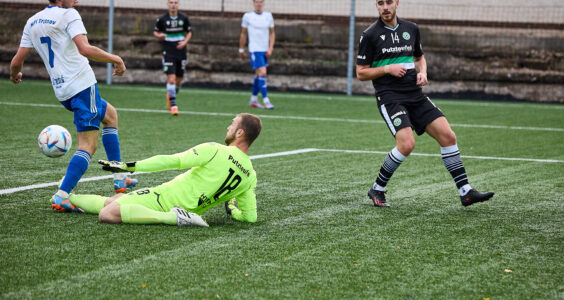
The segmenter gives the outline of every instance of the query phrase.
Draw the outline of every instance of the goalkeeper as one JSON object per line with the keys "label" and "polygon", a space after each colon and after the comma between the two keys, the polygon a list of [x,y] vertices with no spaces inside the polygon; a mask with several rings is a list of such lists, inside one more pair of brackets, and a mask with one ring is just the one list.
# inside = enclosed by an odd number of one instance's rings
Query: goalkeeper
{"label": "goalkeeper", "polygon": [[169,181],[156,187],[137,190],[127,194],[118,194],[109,198],[96,195],[70,195],[69,200],[83,212],[99,214],[99,221],[109,223],[152,224],[165,224],[183,226],[209,226],[199,215],[217,205],[224,203],[227,212],[233,219],[244,222],[257,222],[255,189],[257,181],[255,172],[247,153],[249,147],[260,133],[262,126],[260,118],[251,114],[241,113],[235,117],[227,130],[225,140],[226,146],[215,143],[200,144],[184,152],[171,155],[159,155],[143,160],[129,163],[100,161],[104,170],[116,172],[127,172],[142,171],[149,172],[173,169],[191,169]]}

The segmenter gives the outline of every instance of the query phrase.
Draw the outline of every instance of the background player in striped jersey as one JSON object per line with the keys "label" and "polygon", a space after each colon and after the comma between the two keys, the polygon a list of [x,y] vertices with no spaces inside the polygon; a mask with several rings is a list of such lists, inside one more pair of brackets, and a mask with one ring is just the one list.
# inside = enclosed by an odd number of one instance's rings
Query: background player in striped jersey
{"label": "background player in striped jersey", "polygon": [[227,212],[233,219],[244,222],[257,222],[255,187],[258,181],[248,154],[248,149],[261,132],[262,124],[258,117],[251,114],[242,113],[236,116],[227,130],[225,140],[226,146],[215,143],[200,144],[183,152],[172,155],[159,155],[133,163],[119,163],[100,161],[106,170],[125,172],[141,171],[150,172],[172,169],[192,169],[157,187],[141,189],[125,195],[121,194],[110,198],[94,195],[71,195],[70,199],[74,205],[90,213],[99,213],[100,221],[109,223],[164,224],[184,226],[209,226],[199,215],[218,204],[225,203]]}
{"label": "background player in striped jersey", "polygon": [[[250,107],[270,109],[275,109],[270,101],[267,94],[267,80],[266,82],[268,59],[272,54],[275,41],[274,21],[271,13],[263,10],[264,0],[253,0],[254,11],[248,12],[243,15],[242,21],[242,25],[239,43],[239,55],[241,59],[245,58],[244,48],[248,38],[249,44],[248,44],[251,66],[255,71],[255,76],[253,81],[251,98],[249,104]],[[258,94],[260,90],[264,106],[260,105],[258,101]]]}
{"label": "background player in striped jersey", "polygon": [[[88,168],[91,157],[97,149],[100,123],[103,123],[102,140],[108,160],[121,161],[119,141],[117,132],[118,120],[117,112],[113,106],[101,98],[94,73],[87,59],[114,64],[115,69],[113,75],[121,76],[126,70],[123,60],[118,56],[109,53],[89,44],[86,34],[87,33],[79,13],[73,7],[79,2],[76,0],[49,0],[50,5],[30,18],[25,25],[19,49],[11,62],[10,71],[10,80],[16,84],[20,83],[22,79],[22,68],[25,59],[33,47],[42,59],[49,74],[56,97],[65,108],[74,113],[74,123],[77,129],[78,143],[78,148],[69,163],[63,180],[58,190],[51,200],[52,209],[64,211],[78,211],[68,200],[70,191],[75,187],[79,180]],[[122,174],[114,174],[114,188],[116,192],[125,192],[127,188],[136,185],[137,180],[128,178]]]}
{"label": "background player in striped jersey", "polygon": [[188,16],[178,12],[178,8],[179,4],[178,0],[167,0],[168,12],[157,19],[153,34],[157,38],[162,41],[163,56],[162,60],[164,73],[167,75],[166,93],[167,101],[167,109],[170,110],[172,115],[178,115],[178,107],[176,101],[176,96],[180,90],[187,62],[186,46],[192,36],[191,27]]}
{"label": "background player in striped jersey", "polygon": [[372,80],[380,112],[396,141],[396,146],[385,158],[376,181],[368,194],[374,205],[380,207],[389,206],[385,198],[386,185],[395,171],[415,147],[414,131],[419,135],[426,132],[439,143],[444,164],[452,176],[459,191],[462,205],[467,206],[477,202],[487,201],[494,193],[480,193],[470,186],[457,144],[456,137],[444,115],[422,91],[421,86],[427,84],[427,67],[420,41],[420,33],[417,25],[397,17],[396,12],[400,0],[376,0],[376,6],[380,16],[378,20],[365,30],[360,39],[356,71],[359,80]]}

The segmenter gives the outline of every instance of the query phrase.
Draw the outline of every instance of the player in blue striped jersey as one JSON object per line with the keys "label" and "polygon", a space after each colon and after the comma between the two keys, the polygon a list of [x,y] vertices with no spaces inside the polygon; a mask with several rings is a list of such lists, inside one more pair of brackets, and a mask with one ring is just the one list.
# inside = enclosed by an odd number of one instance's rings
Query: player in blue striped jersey
{"label": "player in blue striped jersey", "polygon": [[400,0],[376,0],[376,6],[381,17],[364,31],[359,42],[356,71],[358,80],[372,80],[380,112],[396,141],[396,147],[389,152],[384,160],[375,183],[369,191],[368,196],[376,207],[388,207],[385,196],[386,186],[394,172],[412,151],[415,145],[414,130],[419,136],[426,132],[439,143],[444,164],[452,176],[459,191],[462,205],[467,206],[477,202],[483,202],[492,197],[494,192],[480,193],[470,186],[457,144],[456,136],[442,112],[422,91],[421,86],[427,85],[427,65],[422,51],[419,28],[416,24],[397,17],[396,12]]}

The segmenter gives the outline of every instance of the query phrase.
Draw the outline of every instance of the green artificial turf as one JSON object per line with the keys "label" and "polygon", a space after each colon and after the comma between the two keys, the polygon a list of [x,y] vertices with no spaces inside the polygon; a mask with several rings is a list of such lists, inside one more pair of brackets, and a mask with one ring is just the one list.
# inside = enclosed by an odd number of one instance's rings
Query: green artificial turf
{"label": "green artificial turf", "polygon": [[[153,155],[178,153],[202,142],[222,142],[228,125],[237,112],[251,112],[262,116],[263,130],[248,155],[275,154],[252,160],[258,175],[257,196],[259,222],[252,224],[239,223],[226,216],[222,206],[203,213],[209,228],[101,224],[95,215],[54,213],[50,210],[49,199],[56,190],[56,185],[13,191],[7,189],[60,181],[77,144],[72,114],[59,105],[48,82],[27,80],[16,86],[6,81],[0,82],[0,172],[0,208],[0,297],[8,299],[40,298],[177,299],[403,299],[562,299],[564,295],[564,105],[453,100],[435,100],[455,130],[471,185],[479,190],[497,192],[492,200],[463,208],[456,187],[442,163],[438,144],[427,135],[417,137],[415,151],[393,175],[387,195],[391,208],[373,208],[365,194],[375,179],[385,154],[396,144],[380,117],[373,97],[286,93],[269,93],[276,109],[269,111],[248,108],[248,92],[183,88],[178,97],[180,115],[174,118],[164,108],[164,88],[120,85],[100,86],[101,95],[118,109],[122,158],[126,161],[139,160]],[[72,153],[54,160],[41,155],[35,140],[41,129],[50,124],[62,125],[70,131],[74,139]],[[79,183],[73,192],[112,195],[111,178]],[[152,187],[175,177],[179,170],[137,175],[141,187]],[[106,175],[95,161],[106,158],[101,142],[83,179]],[[284,156],[280,152],[317,148]]]}

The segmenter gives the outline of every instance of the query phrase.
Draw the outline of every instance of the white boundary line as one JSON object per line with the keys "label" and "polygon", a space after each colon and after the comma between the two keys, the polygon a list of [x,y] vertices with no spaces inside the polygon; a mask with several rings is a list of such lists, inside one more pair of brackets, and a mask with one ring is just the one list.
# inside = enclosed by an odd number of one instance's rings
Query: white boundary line
{"label": "white boundary line", "polygon": [[[380,154],[384,155],[389,152],[378,151],[360,150],[328,149],[310,148],[301,149],[265,154],[250,156],[251,160],[299,154],[313,152],[332,152],[345,153],[368,154]],[[513,158],[481,156],[463,156],[464,159],[475,159],[494,160],[517,161],[544,163],[564,163],[564,160],[546,159]],[[59,182],[52,182],[48,183],[44,183],[0,190],[0,195],[41,188],[55,186],[59,185]],[[113,175],[104,175],[106,176],[100,176],[83,178],[78,182],[87,182],[113,178]],[[441,157],[441,154],[413,153],[410,156],[437,157]],[[148,172],[136,172],[132,174],[143,174]]]}
{"label": "white boundary line", "polygon": [[[564,110],[564,105],[545,103],[511,102],[498,102],[475,100],[459,100],[433,99],[433,101],[443,105],[467,106],[517,108],[538,109]],[[325,95],[313,93],[287,92],[270,92],[276,95],[280,95],[281,99],[311,99],[333,101],[375,102],[375,96],[369,95],[364,96],[360,95],[351,96],[347,96],[340,94],[329,94]],[[120,90],[133,90],[153,92],[158,93],[162,93],[163,87],[137,85],[117,84],[111,85],[99,84],[99,89]],[[217,90],[198,88],[185,88],[196,93],[214,95],[231,95],[246,96],[250,93],[246,91],[228,90]],[[40,81],[30,80],[25,83],[37,86],[43,86],[52,89],[48,81]]]}
{"label": "white boundary line", "polygon": [[[378,120],[349,119],[339,118],[311,117],[294,116],[272,115],[256,114],[260,117],[266,119],[288,119],[293,120],[316,121],[341,122],[354,123],[369,123],[384,124],[384,121]],[[564,128],[553,128],[537,127],[515,126],[493,125],[467,124],[458,124],[454,123],[449,126],[454,127],[481,128],[490,129],[519,130],[544,131],[555,132],[564,132]],[[0,105],[27,106],[37,107],[64,108],[60,105],[50,104],[6,102],[0,102]],[[180,114],[229,117],[235,116],[235,113],[204,112],[185,111],[179,111]],[[129,108],[115,108],[119,111],[135,112],[154,113],[165,113],[169,114],[170,112],[166,110],[147,109]]]}
{"label": "white boundary line", "polygon": [[[491,107],[534,108],[545,109],[564,109],[564,105],[541,103],[527,103],[497,102],[489,102],[477,100],[457,100],[433,99],[433,101],[441,104],[452,105]],[[333,101],[371,102],[376,103],[376,99],[375,96],[362,96],[356,95],[351,97],[337,94],[331,95],[307,94],[280,92],[272,92],[270,93],[281,95],[281,98],[289,99],[313,99]],[[153,92],[162,93],[163,89],[162,87],[138,86],[109,85],[103,85],[104,88],[118,90],[129,90],[133,89]],[[249,92],[245,91],[223,90],[211,90],[196,88],[191,88],[191,90],[197,93],[223,95],[235,95],[248,96]]]}
{"label": "white boundary line", "polygon": [[[542,159],[520,158],[494,157],[488,156],[469,156],[463,155],[462,158],[467,159],[474,159],[493,160],[516,161],[532,162],[543,163],[564,163],[564,160],[548,159]],[[330,149],[314,149],[314,150],[326,152],[356,153],[367,154],[387,154],[388,152],[379,151],[359,150],[352,150]],[[416,153],[411,153],[410,156],[436,157],[441,157],[441,154]]]}
{"label": "white boundary line", "polygon": [[[0,195],[6,194],[10,194],[22,191],[41,188],[54,186],[58,186],[60,182],[51,182],[49,183],[43,183],[14,188],[5,189],[0,191]],[[250,159],[257,159],[274,157],[291,155],[315,151],[320,151],[317,149],[309,148],[307,149],[302,149],[266,154],[250,156]],[[81,178],[79,182],[83,182],[96,181],[105,179],[109,179],[113,178],[113,175],[103,175],[105,176],[100,176],[84,178]],[[148,172],[135,172],[132,174],[143,174]]]}

